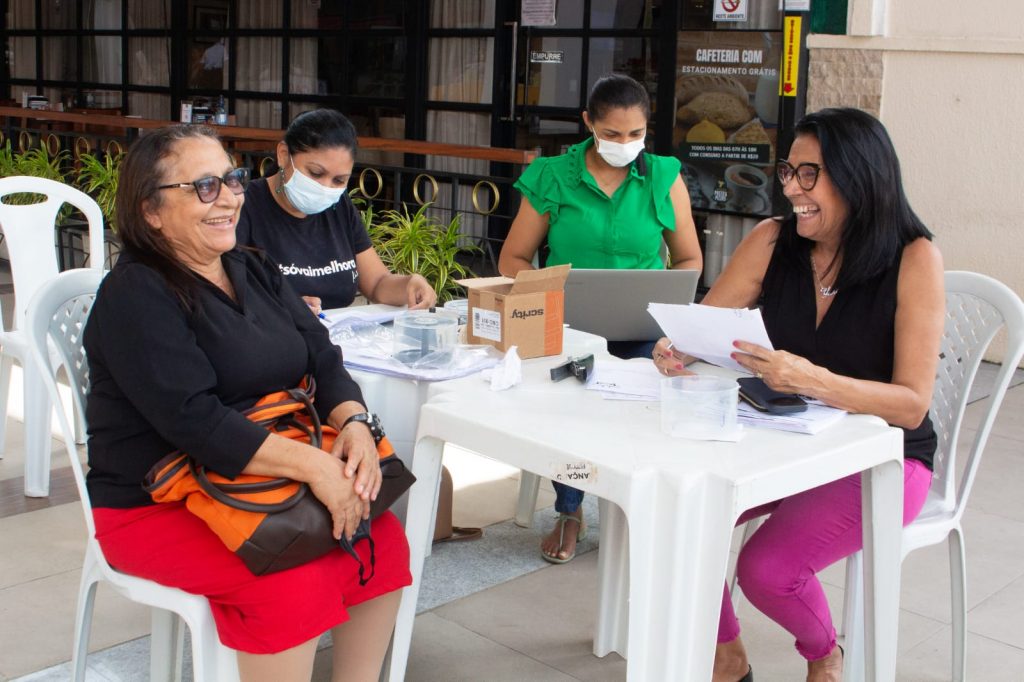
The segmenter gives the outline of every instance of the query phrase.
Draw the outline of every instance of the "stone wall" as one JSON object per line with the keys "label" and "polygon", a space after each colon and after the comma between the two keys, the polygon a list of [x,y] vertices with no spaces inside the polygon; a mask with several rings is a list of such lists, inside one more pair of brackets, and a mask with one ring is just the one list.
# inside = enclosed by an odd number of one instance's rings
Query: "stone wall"
{"label": "stone wall", "polygon": [[806,110],[810,112],[833,106],[846,106],[858,108],[879,117],[880,112],[883,72],[883,52],[876,50],[811,48],[809,57],[807,102]]}

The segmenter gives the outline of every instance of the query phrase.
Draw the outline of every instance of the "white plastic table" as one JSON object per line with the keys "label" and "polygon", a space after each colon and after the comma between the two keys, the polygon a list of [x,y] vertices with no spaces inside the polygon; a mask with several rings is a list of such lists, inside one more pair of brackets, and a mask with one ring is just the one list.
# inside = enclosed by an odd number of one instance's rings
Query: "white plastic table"
{"label": "white plastic table", "polygon": [[[615,650],[626,657],[630,682],[710,680],[719,612],[733,526],[743,510],[863,471],[867,656],[869,680],[894,680],[899,594],[902,487],[902,432],[870,416],[850,416],[815,437],[753,428],[740,443],[702,442],[669,437],[660,433],[658,403],[607,401],[572,379],[552,383],[547,370],[559,361],[553,358],[525,367],[523,384],[505,392],[492,392],[479,380],[458,380],[435,386],[421,412],[412,469],[417,476],[436,477],[446,441],[548,478],[571,462],[586,476],[572,485],[601,498],[602,517],[599,562],[599,614],[593,649],[599,657]],[[411,547],[412,585],[403,592],[389,671],[391,681],[404,678],[425,549],[415,541]],[[407,530],[411,537],[428,532],[433,499],[428,490],[414,486],[409,496]]]}

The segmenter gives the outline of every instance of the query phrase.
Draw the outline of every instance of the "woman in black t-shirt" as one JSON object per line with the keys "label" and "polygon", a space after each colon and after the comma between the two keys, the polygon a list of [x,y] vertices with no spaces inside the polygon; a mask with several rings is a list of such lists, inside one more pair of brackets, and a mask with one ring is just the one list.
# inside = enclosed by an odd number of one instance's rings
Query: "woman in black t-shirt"
{"label": "woman in black t-shirt", "polygon": [[238,228],[238,243],[262,249],[278,263],[282,273],[312,309],[347,307],[359,293],[372,302],[426,309],[436,303],[436,295],[430,284],[420,275],[397,275],[389,271],[373,248],[362,220],[345,191],[354,167],[357,142],[355,128],[345,116],[335,110],[323,109],[303,113],[292,122],[276,150],[279,172],[268,178],[256,180],[249,185]]}

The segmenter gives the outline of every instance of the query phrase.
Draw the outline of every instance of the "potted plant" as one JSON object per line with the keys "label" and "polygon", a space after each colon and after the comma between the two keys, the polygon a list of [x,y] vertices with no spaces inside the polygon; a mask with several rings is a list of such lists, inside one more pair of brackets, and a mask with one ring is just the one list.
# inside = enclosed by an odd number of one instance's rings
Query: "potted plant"
{"label": "potted plant", "polygon": [[411,215],[404,202],[401,210],[393,209],[383,210],[378,217],[373,215],[372,208],[363,208],[364,222],[368,217],[367,227],[377,252],[391,271],[400,274],[420,274],[432,284],[437,295],[439,304],[460,297],[461,291],[455,279],[474,275],[458,258],[480,250],[478,246],[465,244],[460,232],[461,214],[456,214],[447,224],[428,214],[431,203],[427,202]]}
{"label": "potted plant", "polygon": [[76,183],[80,189],[93,197],[102,210],[107,226],[116,233],[116,220],[115,201],[118,185],[120,164],[124,153],[119,153],[115,155],[107,154],[99,156],[86,151],[78,156],[80,165],[77,174]]}

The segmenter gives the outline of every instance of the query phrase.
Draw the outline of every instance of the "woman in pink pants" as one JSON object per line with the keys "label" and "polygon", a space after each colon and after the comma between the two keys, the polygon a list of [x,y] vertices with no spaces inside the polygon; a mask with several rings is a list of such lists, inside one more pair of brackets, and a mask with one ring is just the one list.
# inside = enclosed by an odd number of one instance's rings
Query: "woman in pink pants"
{"label": "woman in pink pants", "polygon": [[[777,162],[777,176],[792,209],[787,216],[762,221],[740,245],[702,303],[729,308],[760,306],[775,351],[736,339],[733,358],[775,390],[805,395],[850,412],[873,414],[904,430],[904,525],[917,517],[929,489],[936,436],[928,415],[944,319],[943,264],[930,233],[911,209],[903,191],[899,163],[886,130],[874,117],[854,109],[825,109],[802,118],[787,160]],[[808,661],[808,682],[841,681],[842,659],[828,605],[816,573],[862,548],[860,476],[856,475],[747,511],[739,521],[767,514],[768,519],[741,550],[737,571],[740,584],[749,601],[795,636],[797,652]],[[727,589],[723,595],[713,682],[752,682],[753,676]],[[663,338],[654,349],[655,363],[666,376],[686,373],[684,358]]]}

